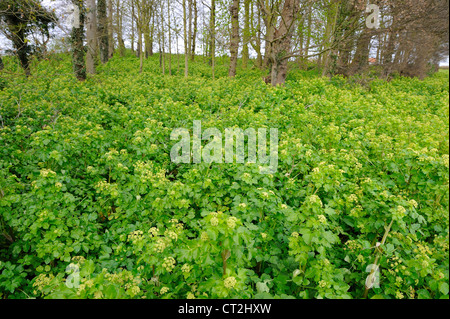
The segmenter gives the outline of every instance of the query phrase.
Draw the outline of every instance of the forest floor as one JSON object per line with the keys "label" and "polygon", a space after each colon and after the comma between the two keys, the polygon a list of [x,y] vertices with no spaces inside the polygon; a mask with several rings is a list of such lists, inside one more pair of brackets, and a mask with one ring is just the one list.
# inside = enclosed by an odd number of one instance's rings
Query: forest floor
{"label": "forest floor", "polygon": [[[239,68],[236,79],[227,78],[227,64],[219,59],[215,81],[211,77],[211,68],[201,56],[191,64],[188,79],[183,76],[183,58],[172,60],[172,75],[162,75],[157,54],[145,61],[143,73],[139,73],[139,61],[135,56],[116,57],[97,68],[99,73],[80,83],[73,76],[69,56],[61,55],[33,65],[30,79],[12,75],[18,68],[10,59],[4,59],[6,68],[0,75],[0,264],[0,295],[5,298],[362,298],[365,293],[365,281],[375,263],[374,285],[368,292],[368,298],[448,298],[449,262],[449,88],[448,69],[422,80],[398,77],[388,81],[365,78],[319,77],[316,71],[291,70],[285,86],[273,87],[264,83],[260,70]],[[223,136],[226,128],[278,128],[277,168],[272,174],[263,174],[259,163],[173,163],[169,154],[177,141],[170,138],[176,127],[192,131],[194,121],[201,121],[202,129],[216,128]]]}

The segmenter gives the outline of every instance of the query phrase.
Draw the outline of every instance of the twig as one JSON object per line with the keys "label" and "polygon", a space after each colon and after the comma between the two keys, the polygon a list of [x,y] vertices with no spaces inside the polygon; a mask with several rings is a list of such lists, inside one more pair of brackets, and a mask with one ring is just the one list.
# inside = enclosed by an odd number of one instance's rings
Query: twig
{"label": "twig", "polygon": [[18,106],[18,113],[16,117],[16,119],[20,117],[22,113],[22,110],[20,104],[21,99],[21,95],[19,93],[19,100],[16,100],[16,102]]}
{"label": "twig", "polygon": [[[372,267],[371,271],[368,277],[373,276],[374,276],[374,272],[378,269],[378,261],[381,255],[382,249],[381,251],[381,246],[385,243],[387,236],[389,233],[394,220],[392,220],[386,229],[384,235],[380,244],[378,245],[376,245],[376,250],[377,254],[375,259],[374,264],[375,267]],[[367,285],[365,285],[365,289],[363,297],[364,299],[367,298],[368,292],[371,287],[367,287]]]}
{"label": "twig", "polygon": [[248,98],[247,94],[245,98],[240,104],[237,112],[239,112],[244,103],[247,102]]}

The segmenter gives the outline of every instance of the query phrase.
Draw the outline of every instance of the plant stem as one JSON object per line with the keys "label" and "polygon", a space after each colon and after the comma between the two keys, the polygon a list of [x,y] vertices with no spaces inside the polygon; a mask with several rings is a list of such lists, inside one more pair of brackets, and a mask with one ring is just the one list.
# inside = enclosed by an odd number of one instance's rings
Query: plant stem
{"label": "plant stem", "polygon": [[[377,247],[375,248],[377,252],[374,263],[375,267],[372,267],[371,271],[369,275],[370,276],[372,276],[375,271],[376,270],[378,265],[378,261],[381,255],[381,249]],[[382,240],[380,244],[380,248],[385,243],[387,236],[389,233],[394,220],[392,220],[386,229],[386,230],[383,236]],[[366,285],[365,287],[365,291],[364,292],[363,299],[366,299],[368,294],[369,289]]]}

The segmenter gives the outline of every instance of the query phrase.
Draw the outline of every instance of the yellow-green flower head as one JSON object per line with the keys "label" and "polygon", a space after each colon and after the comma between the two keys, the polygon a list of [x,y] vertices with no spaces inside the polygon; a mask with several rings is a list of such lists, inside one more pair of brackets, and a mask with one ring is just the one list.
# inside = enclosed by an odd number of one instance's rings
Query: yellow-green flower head
{"label": "yellow-green flower head", "polygon": [[229,289],[234,288],[234,286],[235,286],[237,282],[235,278],[236,277],[227,277],[224,281],[224,286]]}
{"label": "yellow-green flower head", "polygon": [[128,240],[133,242],[134,243],[135,243],[143,239],[143,232],[141,230],[138,230],[134,231],[128,235]]}
{"label": "yellow-green flower head", "polygon": [[188,264],[184,264],[181,269],[183,273],[189,273],[191,270],[191,266]]}
{"label": "yellow-green flower head", "polygon": [[162,295],[168,292],[169,290],[169,288],[167,287],[162,287],[160,291],[161,296]]}
{"label": "yellow-green flower head", "polygon": [[201,240],[206,241],[210,238],[209,237],[207,233],[206,232],[202,232],[201,235]]}
{"label": "yellow-green flower head", "polygon": [[418,203],[413,199],[409,201],[409,203],[412,207],[417,208],[418,207]]}
{"label": "yellow-green flower head", "polygon": [[321,208],[323,204],[322,203],[321,198],[320,200],[319,196],[315,195],[311,195],[309,198],[310,203],[315,204],[317,204],[321,206]]}
{"label": "yellow-green flower head", "polygon": [[210,222],[212,226],[218,226],[219,222],[219,221],[217,217],[212,217],[214,218],[211,218]]}
{"label": "yellow-green flower head", "polygon": [[414,299],[415,295],[415,289],[411,286],[410,285],[408,293],[410,298],[413,299]]}
{"label": "yellow-green flower head", "polygon": [[397,210],[396,208],[397,212],[401,215],[404,215],[406,213],[406,209],[402,206],[398,205],[400,206],[397,206]]}
{"label": "yellow-green flower head", "polygon": [[50,176],[52,177],[56,176],[56,172],[55,172],[50,169],[41,169],[40,171],[40,175],[45,178],[46,177]]}
{"label": "yellow-green flower head", "polygon": [[396,294],[396,298],[399,299],[403,299],[404,297],[403,293],[402,293],[399,291],[397,291]]}
{"label": "yellow-green flower head", "polygon": [[164,269],[165,268],[167,272],[171,272],[175,267],[175,263],[176,263],[175,259],[172,257],[167,257],[163,259],[165,260],[164,261],[162,265]]}
{"label": "yellow-green flower head", "polygon": [[358,200],[358,199],[357,195],[353,194],[352,194],[347,197],[347,201],[351,203],[353,202],[357,202]]}
{"label": "yellow-green flower head", "polygon": [[156,252],[161,253],[164,251],[167,246],[165,242],[161,239],[158,239],[158,240],[155,245],[154,248]]}
{"label": "yellow-green flower head", "polygon": [[444,154],[443,156],[442,154],[442,159],[445,167],[448,168],[449,168],[449,156],[448,154]]}
{"label": "yellow-green flower head", "polygon": [[77,261],[77,262],[81,263],[85,261],[85,257],[81,256],[73,256],[72,259],[73,261]]}
{"label": "yellow-green flower head", "polygon": [[100,291],[96,291],[94,294],[94,299],[100,299],[104,296],[103,295],[102,291],[98,290]]}
{"label": "yellow-green flower head", "polygon": [[187,295],[187,299],[195,299],[195,295],[191,292],[190,291]]}
{"label": "yellow-green flower head", "polygon": [[132,286],[130,289],[130,293],[134,296],[138,294],[140,292],[140,288],[137,286]]}
{"label": "yellow-green flower head", "polygon": [[227,223],[228,227],[231,227],[229,228],[234,229],[236,225],[237,218],[233,217],[229,217],[231,218],[228,218]]}
{"label": "yellow-green flower head", "polygon": [[165,235],[172,240],[176,241],[178,239],[178,235],[173,231],[166,231]]}
{"label": "yellow-green flower head", "polygon": [[151,227],[148,232],[150,234],[151,234],[152,237],[157,236],[159,232],[159,229],[155,227]]}
{"label": "yellow-green flower head", "polygon": [[318,215],[318,219],[320,223],[324,223],[323,224],[327,222],[327,220],[325,216],[323,215]]}
{"label": "yellow-green flower head", "polygon": [[54,277],[52,274],[47,275],[43,273],[41,273],[35,280],[34,284],[33,282],[33,287],[36,287],[39,291],[43,291],[43,290],[46,286],[50,284]]}

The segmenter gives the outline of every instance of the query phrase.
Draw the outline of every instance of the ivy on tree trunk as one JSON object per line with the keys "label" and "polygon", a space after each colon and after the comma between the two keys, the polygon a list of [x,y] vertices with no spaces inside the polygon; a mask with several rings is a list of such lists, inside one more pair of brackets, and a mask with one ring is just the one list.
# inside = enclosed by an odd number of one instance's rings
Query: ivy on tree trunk
{"label": "ivy on tree trunk", "polygon": [[72,53],[73,70],[75,75],[79,81],[84,81],[86,78],[85,50],[84,43],[84,29],[85,9],[82,1],[78,0],[72,0],[73,4],[79,8],[79,28],[72,27],[71,37]]}

